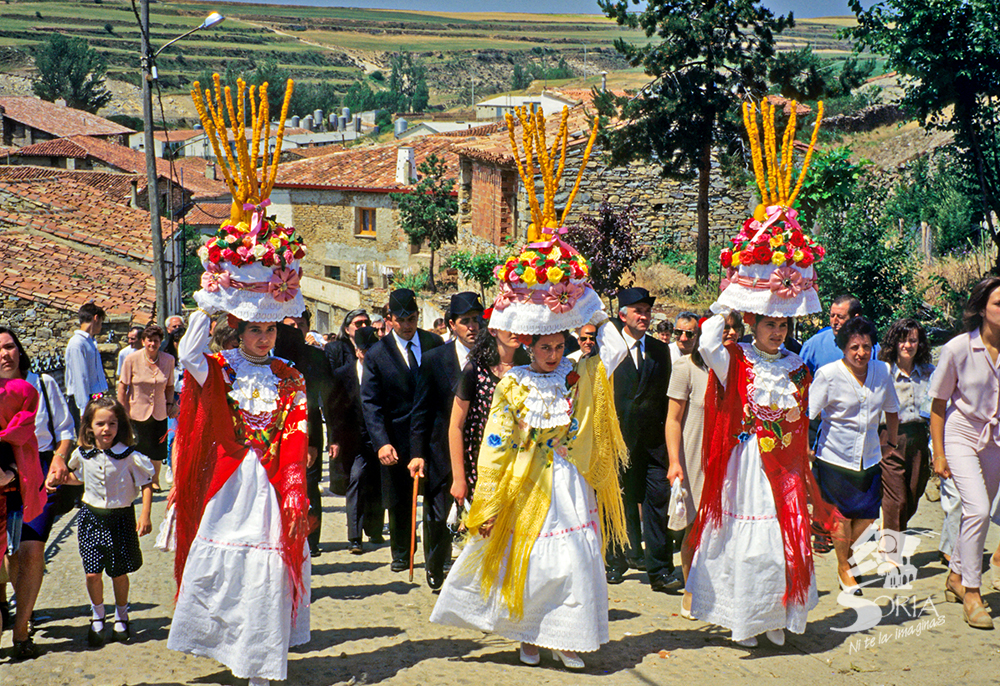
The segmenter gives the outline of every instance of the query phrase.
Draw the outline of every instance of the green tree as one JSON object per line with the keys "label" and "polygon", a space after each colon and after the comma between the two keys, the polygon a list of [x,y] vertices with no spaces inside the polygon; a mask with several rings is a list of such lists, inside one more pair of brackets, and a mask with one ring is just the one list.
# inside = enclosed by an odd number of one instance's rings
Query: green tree
{"label": "green tree", "polygon": [[515,64],[514,67],[511,86],[513,90],[522,90],[530,86],[532,79],[531,74],[520,64]]}
{"label": "green tree", "polygon": [[421,178],[412,191],[401,196],[398,202],[400,224],[414,245],[426,243],[431,252],[428,281],[428,287],[432,292],[436,292],[434,277],[434,255],[445,243],[454,244],[457,239],[457,219],[458,203],[453,194],[455,179],[445,178],[448,170],[444,159],[432,154],[417,167]]}
{"label": "green tree", "polygon": [[634,96],[616,96],[595,90],[595,106],[603,117],[620,116],[623,125],[605,129],[604,143],[614,165],[640,158],[660,163],[664,176],[698,177],[696,280],[707,284],[709,269],[709,193],[713,146],[737,140],[739,133],[739,108],[744,98],[760,99],[766,92],[766,75],[775,53],[775,34],[792,25],[792,15],[778,17],[755,0],[649,0],[642,12],[631,13],[628,0],[598,0],[603,11],[622,25],[643,30],[646,36],[658,38],[645,44],[633,44],[618,38],[614,47],[635,67],[641,66],[654,80]]}
{"label": "green tree", "polygon": [[51,33],[46,41],[33,52],[39,77],[32,84],[34,93],[43,100],[52,101],[62,98],[69,107],[95,113],[112,99],[112,93],[105,88],[106,62],[102,55],[90,47],[84,39],[68,36],[58,33]]}
{"label": "green tree", "polygon": [[859,62],[855,56],[848,58],[839,69],[834,61],[822,58],[814,53],[809,45],[800,50],[783,52],[776,55],[768,74],[769,81],[778,86],[783,96],[801,101],[807,100],[812,101],[829,97],[838,97],[850,95],[852,91],[864,84],[874,70],[875,64],[874,60]]}
{"label": "green tree", "polygon": [[800,212],[799,223],[808,230],[811,230],[819,212],[827,207],[842,209],[847,201],[853,197],[855,187],[870,162],[866,159],[854,164],[850,158],[852,151],[847,145],[816,153],[806,175],[797,203]]}
{"label": "green tree", "polygon": [[473,253],[469,251],[456,251],[449,260],[449,266],[456,268],[466,279],[474,282],[479,285],[481,295],[485,302],[486,296],[486,289],[490,288],[495,281],[494,268],[505,261],[503,257],[489,253]]}
{"label": "green tree", "polygon": [[[903,105],[920,117],[926,127],[953,132],[963,163],[978,183],[983,203],[989,210],[1000,214],[1000,31],[1000,4],[992,0],[885,0],[865,11],[860,0],[850,0],[850,6],[857,16],[858,25],[844,32],[855,40],[858,49],[866,48],[887,57],[886,68],[897,70],[903,77]],[[1000,230],[995,226],[990,212],[985,212],[992,241],[1000,249]],[[992,272],[1000,274],[1000,254],[999,250]]]}

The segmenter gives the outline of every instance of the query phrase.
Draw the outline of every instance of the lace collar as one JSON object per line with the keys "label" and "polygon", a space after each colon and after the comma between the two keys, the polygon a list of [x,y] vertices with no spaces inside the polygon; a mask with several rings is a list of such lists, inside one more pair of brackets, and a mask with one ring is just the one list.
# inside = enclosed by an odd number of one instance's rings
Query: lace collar
{"label": "lace collar", "polygon": [[532,428],[543,429],[567,425],[571,423],[572,405],[569,398],[571,393],[566,384],[566,377],[573,369],[573,363],[564,357],[554,372],[544,373],[537,372],[526,366],[513,367],[505,376],[511,376],[516,383],[527,388],[529,392],[524,401],[525,411],[524,421]]}
{"label": "lace collar", "polygon": [[[107,456],[116,460],[120,460],[125,458],[135,452],[135,448],[130,446],[126,446],[118,442],[114,447],[107,450],[102,450],[96,446],[90,449],[80,447],[79,450],[81,457],[86,460],[96,457],[100,452]],[[119,452],[115,453],[114,448],[120,448]]]}
{"label": "lace collar", "polygon": [[277,409],[279,396],[278,387],[279,380],[272,370],[270,364],[263,365],[247,360],[238,349],[222,351],[222,356],[231,373],[231,389],[228,395],[236,402],[241,410],[252,415],[272,412]]}
{"label": "lace collar", "polygon": [[804,364],[797,355],[788,353],[775,360],[767,359],[759,354],[751,344],[741,343],[740,345],[753,372],[753,402],[758,406],[775,409],[790,409],[799,405],[796,395],[798,389],[789,375]]}

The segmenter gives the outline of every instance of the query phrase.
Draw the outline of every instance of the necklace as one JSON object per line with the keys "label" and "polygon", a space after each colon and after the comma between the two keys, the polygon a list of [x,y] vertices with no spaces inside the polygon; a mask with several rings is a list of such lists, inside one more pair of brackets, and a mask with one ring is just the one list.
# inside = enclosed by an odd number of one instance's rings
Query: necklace
{"label": "necklace", "polygon": [[775,362],[781,359],[782,355],[780,351],[774,354],[764,352],[757,347],[755,343],[751,343],[751,345],[756,354],[761,357],[764,361],[771,362]]}
{"label": "necklace", "polygon": [[241,356],[250,363],[260,365],[265,365],[269,364],[270,358],[268,355],[262,356],[255,355],[245,350],[241,343],[238,349]]}

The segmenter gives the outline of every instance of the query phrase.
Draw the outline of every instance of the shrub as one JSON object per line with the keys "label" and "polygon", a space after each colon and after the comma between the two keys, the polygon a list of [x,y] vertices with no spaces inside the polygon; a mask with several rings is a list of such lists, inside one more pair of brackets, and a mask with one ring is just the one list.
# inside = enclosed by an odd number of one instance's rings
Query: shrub
{"label": "shrub", "polygon": [[494,268],[505,261],[502,257],[488,253],[481,253],[475,254],[465,251],[456,251],[449,260],[449,266],[457,269],[463,277],[478,284],[482,295],[485,301],[486,290],[492,286],[495,278],[493,272]]}

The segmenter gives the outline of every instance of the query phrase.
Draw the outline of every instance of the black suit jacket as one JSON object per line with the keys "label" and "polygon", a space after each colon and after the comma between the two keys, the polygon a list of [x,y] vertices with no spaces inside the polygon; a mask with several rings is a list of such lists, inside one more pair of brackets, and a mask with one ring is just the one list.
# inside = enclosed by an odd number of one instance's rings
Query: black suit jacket
{"label": "black suit jacket", "polygon": [[[647,334],[644,339],[644,356],[641,374],[637,372],[630,352],[614,372],[614,386],[616,407],[623,436],[633,460],[654,460],[666,467],[667,461],[665,446],[665,422],[667,410],[667,390],[671,369],[671,361],[668,345]],[[625,338],[627,344],[631,339]]]}
{"label": "black suit jacket", "polygon": [[375,453],[364,420],[361,401],[361,387],[358,379],[355,361],[351,361],[336,370],[333,375],[334,400],[330,428],[330,442],[339,444],[339,456],[348,466],[356,456],[361,455],[374,458]]}
{"label": "black suit jacket", "polygon": [[451,479],[451,469],[449,443],[449,426],[455,391],[461,372],[458,363],[455,340],[432,350],[425,355],[419,371],[411,423],[411,456],[425,459],[425,477],[430,488]]}
{"label": "black suit jacket", "polygon": [[356,358],[354,347],[351,341],[336,339],[325,344],[323,352],[328,362],[331,373],[337,370],[341,367],[349,362],[354,362]]}
{"label": "black suit jacket", "polygon": [[326,438],[324,430],[324,414],[328,419],[332,413],[331,403],[332,395],[332,375],[323,352],[313,346],[306,344],[301,333],[293,327],[278,322],[279,332],[274,351],[277,356],[287,359],[304,377],[306,389],[307,407],[307,430],[309,438],[309,446],[317,448],[321,451],[324,447]]}
{"label": "black suit jacket", "polygon": [[[388,444],[393,446],[401,463],[406,464],[410,457],[410,439],[411,417],[418,373],[411,373],[391,334],[386,336],[368,350],[365,356],[361,397],[365,424],[376,452]],[[426,363],[426,355],[436,347],[443,345],[443,340],[435,334],[418,329],[421,351],[421,366]]]}

